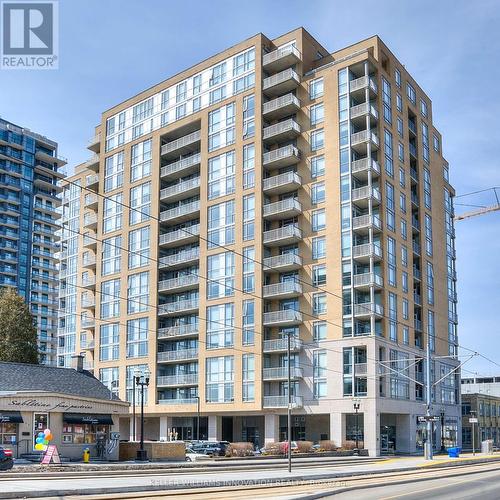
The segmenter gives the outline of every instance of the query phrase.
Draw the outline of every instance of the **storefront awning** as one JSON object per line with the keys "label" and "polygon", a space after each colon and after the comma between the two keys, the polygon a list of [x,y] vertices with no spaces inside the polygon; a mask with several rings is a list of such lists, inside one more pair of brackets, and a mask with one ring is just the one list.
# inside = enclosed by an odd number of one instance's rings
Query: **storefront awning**
{"label": "storefront awning", "polygon": [[113,425],[113,421],[110,414],[85,414],[63,413],[63,421],[68,424],[92,424],[109,425]]}
{"label": "storefront awning", "polygon": [[18,411],[14,411],[8,412],[4,411],[0,411],[0,423],[23,423],[23,419],[21,413]]}

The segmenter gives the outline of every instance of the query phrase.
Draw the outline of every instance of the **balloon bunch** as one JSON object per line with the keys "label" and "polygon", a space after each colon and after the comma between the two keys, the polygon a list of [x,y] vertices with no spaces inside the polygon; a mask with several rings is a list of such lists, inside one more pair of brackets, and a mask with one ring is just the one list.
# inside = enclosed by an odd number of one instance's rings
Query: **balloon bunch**
{"label": "balloon bunch", "polygon": [[35,443],[35,449],[41,451],[46,451],[48,447],[49,443],[53,438],[53,436],[50,430],[51,429],[46,429],[42,432],[38,432],[36,440]]}

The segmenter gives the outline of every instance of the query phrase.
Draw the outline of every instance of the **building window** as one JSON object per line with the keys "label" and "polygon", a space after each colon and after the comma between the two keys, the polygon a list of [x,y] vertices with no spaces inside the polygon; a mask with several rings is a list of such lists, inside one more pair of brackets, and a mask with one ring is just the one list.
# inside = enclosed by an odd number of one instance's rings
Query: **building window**
{"label": "building window", "polygon": [[120,152],[108,157],[107,157],[105,161],[104,184],[104,191],[107,192],[111,191],[120,187],[123,185],[124,157],[124,152]]}
{"label": "building window", "polygon": [[323,78],[317,78],[319,79],[312,80],[309,85],[309,89],[310,99],[314,99],[322,96],[324,91],[324,85]]}
{"label": "building window", "polygon": [[423,117],[427,117],[428,116],[428,112],[427,103],[422,99],[420,99],[420,110],[421,114]]}
{"label": "building window", "polygon": [[115,279],[102,282],[101,285],[101,318],[105,319],[119,316],[120,312],[120,279]]}
{"label": "building window", "polygon": [[228,303],[207,307],[207,349],[230,347],[234,345],[234,303]]}
{"label": "building window", "polygon": [[323,237],[316,237],[312,239],[312,258],[315,259],[324,258],[326,255],[326,238],[322,236]]}
{"label": "building window", "polygon": [[213,248],[222,245],[232,244],[235,240],[235,203],[233,199],[232,200],[208,207],[208,248]]}
{"label": "building window", "polygon": [[313,295],[313,313],[317,315],[326,313],[327,305],[326,293],[316,293],[314,294]]}
{"label": "building window", "polygon": [[325,184],[324,182],[320,182],[312,185],[311,194],[311,199],[313,204],[324,202],[326,197]]}
{"label": "building window", "polygon": [[151,198],[151,183],[148,182],[130,189],[130,198],[129,223],[131,225],[150,220]]}
{"label": "building window", "polygon": [[207,298],[211,299],[230,296],[234,295],[235,256],[233,252],[218,253],[220,254],[209,255],[207,258],[208,276],[207,291]]}
{"label": "building window", "polygon": [[254,331],[255,323],[255,303],[253,299],[251,300],[243,300],[243,332],[242,345],[253,345],[255,335]]}
{"label": "building window", "polygon": [[253,240],[255,231],[255,194],[243,196],[243,240]]}
{"label": "building window", "polygon": [[211,105],[221,101],[226,98],[226,86],[224,85],[209,92],[209,104]]}
{"label": "building window", "polygon": [[313,395],[315,399],[327,396],[327,352],[322,350],[320,351],[317,350],[313,352]]}
{"label": "building window", "polygon": [[[118,367],[113,367],[109,368],[101,368],[99,371],[99,379],[103,385],[105,385],[108,389],[114,396],[118,397],[119,393],[119,371]],[[84,441],[82,439],[82,444]]]}
{"label": "building window", "polygon": [[149,306],[149,272],[144,272],[128,276],[127,305],[127,312],[130,314],[146,311]]}
{"label": "building window", "polygon": [[107,361],[119,359],[119,332],[120,326],[117,322],[112,324],[105,324],[100,326],[99,349],[99,357],[100,361]]}
{"label": "building window", "polygon": [[323,155],[315,157],[314,156],[311,160],[311,177],[314,178],[321,176],[325,174],[325,159]]}
{"label": "building window", "polygon": [[403,108],[403,104],[401,95],[398,92],[396,95],[396,104],[397,110],[401,113]]}
{"label": "building window", "polygon": [[390,177],[394,177],[393,154],[393,150],[392,133],[385,129],[384,130],[384,140],[385,162],[385,168],[386,172]]}
{"label": "building window", "polygon": [[127,358],[143,357],[148,355],[148,318],[141,318],[127,321]]}
{"label": "building window", "polygon": [[433,134],[433,147],[435,152],[439,153],[440,151],[440,141],[439,137],[435,134]]}
{"label": "building window", "polygon": [[255,161],[255,148],[254,144],[248,144],[243,147],[243,188],[246,189],[251,188],[255,186],[255,171],[254,167]]}
{"label": "building window", "polygon": [[103,240],[102,245],[102,270],[101,272],[103,276],[120,272],[121,266],[121,236],[117,236],[109,238]]}
{"label": "building window", "polygon": [[316,151],[324,147],[324,131],[325,130],[322,129],[311,132],[311,151]]}
{"label": "building window", "polygon": [[397,117],[397,131],[400,138],[403,138],[404,134],[404,130],[403,121],[400,117]]}
{"label": "building window", "polygon": [[409,318],[409,303],[407,299],[403,297],[402,302],[402,315],[404,320],[408,320]]}
{"label": "building window", "polygon": [[322,230],[326,228],[326,214],[325,209],[320,209],[312,212],[312,229],[313,231],[317,231]]}
{"label": "building window", "polygon": [[310,111],[310,118],[311,126],[314,126],[319,123],[323,122],[324,118],[324,107],[323,103],[322,103],[315,105],[311,106]]}
{"label": "building window", "polygon": [[243,354],[242,359],[242,375],[243,385],[242,387],[243,401],[247,402],[255,400],[255,358],[254,354]]}
{"label": "building window", "polygon": [[130,181],[134,182],[151,174],[152,154],[152,140],[150,139],[143,142],[133,145],[131,149],[131,177]]}
{"label": "building window", "polygon": [[209,125],[208,148],[209,152],[234,143],[235,141],[235,104],[231,103],[209,113]]}
{"label": "building window", "polygon": [[406,175],[405,171],[403,167],[400,167],[399,170],[399,179],[400,185],[401,187],[405,187],[406,181]]}
{"label": "building window", "polygon": [[427,214],[425,214],[425,221],[424,225],[425,231],[425,239],[426,253],[429,257],[433,255],[433,246],[432,225],[432,221],[431,217]]}
{"label": "building window", "polygon": [[[141,373],[139,374],[144,375],[149,369],[147,364],[139,364],[135,365],[128,365],[126,368],[126,401],[131,402],[129,403],[135,402],[135,405],[141,405],[141,391],[140,386],[135,385],[133,379],[136,373]],[[143,394],[144,394],[144,404],[147,405],[147,390],[145,390]],[[134,385],[135,387],[135,396],[134,393]]]}
{"label": "building window", "polygon": [[421,124],[422,138],[422,144],[423,158],[428,164],[430,155],[429,150],[429,136],[428,127],[426,123],[422,122]]}
{"label": "building window", "polygon": [[389,124],[392,124],[392,117],[391,94],[391,87],[388,81],[384,78],[382,78],[382,85],[383,107],[383,112],[385,121]]}
{"label": "building window", "polygon": [[403,292],[408,293],[408,273],[405,271],[403,271],[402,274],[402,286]]}
{"label": "building window", "polygon": [[149,260],[150,240],[150,229],[149,226],[134,230],[129,232],[129,260],[128,264],[129,270],[147,265]]}
{"label": "building window", "polygon": [[427,285],[427,301],[429,305],[434,305],[434,278],[433,267],[432,263],[428,262],[426,263]]}
{"label": "building window", "polygon": [[416,93],[414,87],[409,83],[407,83],[407,96],[411,103],[415,105],[416,105]]}
{"label": "building window", "polygon": [[317,287],[326,284],[326,264],[323,264],[319,265],[313,266],[313,285]]}
{"label": "building window", "polygon": [[223,62],[213,67],[211,71],[211,77],[209,81],[209,84],[211,87],[219,84],[225,81],[226,80],[227,72],[226,68],[227,64],[226,62]]}
{"label": "building window", "polygon": [[255,291],[255,276],[254,272],[255,268],[255,249],[252,245],[252,247],[247,247],[243,249],[243,291],[246,293]]}
{"label": "building window", "polygon": [[388,270],[388,281],[390,286],[397,287],[396,276],[396,241],[391,237],[387,237],[387,248]]}
{"label": "building window", "polygon": [[121,229],[122,225],[123,199],[123,193],[118,193],[116,194],[104,199],[103,220],[103,233],[106,233]]}
{"label": "building window", "polygon": [[208,162],[208,199],[213,199],[222,196],[234,193],[235,189],[235,151],[231,151],[209,159]]}
{"label": "building window", "polygon": [[207,402],[216,402],[220,403],[227,402],[232,402],[234,399],[234,356],[221,356],[221,357],[206,358],[206,394]]}
{"label": "building window", "polygon": [[389,338],[393,341],[397,342],[397,297],[395,293],[389,292]]}
{"label": "building window", "polygon": [[138,104],[133,107],[133,112],[132,121],[134,124],[139,122],[149,117],[153,114],[153,97],[152,97]]}
{"label": "building window", "polygon": [[403,326],[402,333],[403,331],[403,344],[408,345],[409,345],[409,329],[407,326]]}
{"label": "building window", "polygon": [[254,95],[244,97],[243,103],[243,139],[249,139],[255,135],[255,100]]}
{"label": "building window", "polygon": [[401,85],[401,72],[397,69],[395,69],[395,78],[396,84],[400,89]]}
{"label": "building window", "polygon": [[394,186],[386,180],[386,224],[388,229],[395,232],[395,205],[394,190]]}
{"label": "building window", "polygon": [[424,168],[424,203],[425,207],[429,210],[431,210],[432,206],[431,193],[431,176],[429,170],[426,168]]}
{"label": "building window", "polygon": [[253,70],[255,66],[255,49],[252,49],[238,55],[233,58],[233,78],[247,72]]}
{"label": "building window", "polygon": [[313,323],[313,338],[317,343],[317,341],[326,340],[327,336],[327,325],[326,321],[317,321]]}

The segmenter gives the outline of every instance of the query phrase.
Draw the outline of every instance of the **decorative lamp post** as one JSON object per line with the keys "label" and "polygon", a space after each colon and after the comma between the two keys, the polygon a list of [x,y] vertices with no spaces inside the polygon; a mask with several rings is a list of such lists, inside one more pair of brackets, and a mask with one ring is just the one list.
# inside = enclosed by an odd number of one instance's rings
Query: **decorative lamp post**
{"label": "decorative lamp post", "polygon": [[150,373],[147,368],[143,374],[135,375],[135,384],[140,387],[141,393],[141,414],[140,437],[140,446],[137,451],[136,460],[144,462],[148,460],[147,452],[144,448],[144,391],[145,387],[148,387],[150,379]]}
{"label": "decorative lamp post", "polygon": [[355,430],[356,434],[355,436],[356,446],[354,452],[355,455],[359,455],[359,418],[360,400],[356,397],[353,401],[353,406],[355,413]]}
{"label": "decorative lamp post", "polygon": [[441,434],[441,453],[445,453],[446,452],[444,444],[444,434],[445,414],[445,408],[443,407],[441,407],[440,414]]}

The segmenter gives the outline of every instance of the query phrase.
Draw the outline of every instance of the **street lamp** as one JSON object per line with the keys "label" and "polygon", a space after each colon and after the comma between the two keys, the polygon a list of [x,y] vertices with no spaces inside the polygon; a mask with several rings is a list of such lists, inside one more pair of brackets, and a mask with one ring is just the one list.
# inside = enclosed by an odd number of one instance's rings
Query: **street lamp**
{"label": "street lamp", "polygon": [[135,384],[140,387],[141,391],[141,430],[140,447],[137,451],[136,458],[137,461],[148,461],[147,452],[144,448],[144,388],[148,387],[150,378],[150,372],[146,367],[144,374],[135,375]]}
{"label": "street lamp", "polygon": [[441,452],[444,453],[445,453],[444,439],[444,423],[445,411],[444,407],[441,407],[440,413],[441,421],[440,419],[441,427]]}
{"label": "street lamp", "polygon": [[199,396],[195,396],[195,398],[197,401],[197,436],[196,438],[199,442],[200,438],[200,398]]}
{"label": "street lamp", "polygon": [[140,377],[141,376],[141,372],[139,369],[135,369],[132,375],[133,388],[132,399],[133,412],[132,433],[132,441],[135,442],[136,440],[136,377]]}
{"label": "street lamp", "polygon": [[356,445],[354,452],[355,455],[359,455],[359,418],[360,400],[356,397],[353,401],[353,406],[355,413],[355,421],[356,433],[355,437]]}

